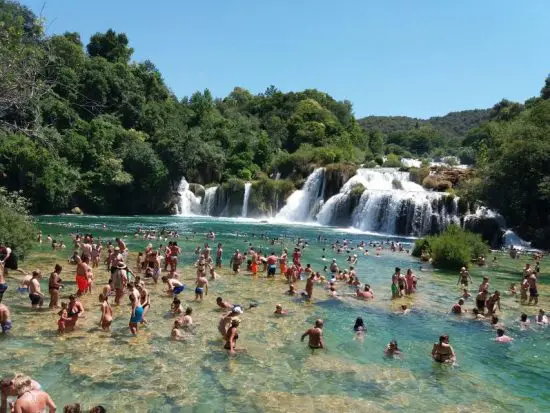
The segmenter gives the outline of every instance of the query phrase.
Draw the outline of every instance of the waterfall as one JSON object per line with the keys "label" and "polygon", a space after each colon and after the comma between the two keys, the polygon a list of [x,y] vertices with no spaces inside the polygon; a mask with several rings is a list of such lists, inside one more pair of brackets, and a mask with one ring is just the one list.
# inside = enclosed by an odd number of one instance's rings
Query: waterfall
{"label": "waterfall", "polygon": [[246,182],[244,186],[244,196],[242,208],[241,217],[247,217],[248,213],[248,203],[250,194],[251,186],[252,185],[250,182]]}
{"label": "waterfall", "polygon": [[202,204],[202,213],[205,215],[210,215],[210,216],[214,215],[216,204],[216,193],[218,189],[218,186],[214,186],[206,189],[205,192],[204,200]]}
{"label": "waterfall", "polygon": [[[440,231],[451,222],[460,223],[458,212],[458,199],[443,193],[426,191],[422,186],[410,181],[408,172],[402,172],[392,168],[378,168],[374,169],[360,168],[353,177],[348,180],[341,189],[339,193],[330,198],[323,206],[317,216],[317,221],[324,225],[340,225],[347,222],[361,230],[393,234],[419,236]],[[352,192],[359,184],[365,188],[357,203],[351,205]],[[350,209],[352,205],[356,205],[350,215]]]}
{"label": "waterfall", "polygon": [[189,190],[189,185],[185,178],[186,177],[182,177],[178,189],[179,201],[177,205],[176,210],[177,215],[184,216],[199,214],[201,211],[201,204],[200,206],[201,199],[196,197],[194,193]]}
{"label": "waterfall", "polygon": [[325,181],[324,176],[325,172],[325,168],[317,168],[310,174],[301,189],[295,191],[287,198],[285,206],[281,210],[275,217],[278,219],[295,222],[296,221],[309,221],[313,220],[315,210],[322,201],[324,193],[324,185]]}

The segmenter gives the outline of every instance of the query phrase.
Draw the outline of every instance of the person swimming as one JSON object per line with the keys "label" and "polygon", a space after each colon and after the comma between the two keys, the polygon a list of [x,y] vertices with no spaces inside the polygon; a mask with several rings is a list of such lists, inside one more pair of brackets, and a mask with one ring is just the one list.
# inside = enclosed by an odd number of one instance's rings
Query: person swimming
{"label": "person swimming", "polygon": [[355,323],[353,329],[355,333],[355,337],[361,339],[363,339],[364,336],[367,331],[367,329],[362,318],[363,317],[357,317],[355,321]]}
{"label": "person swimming", "polygon": [[398,346],[398,344],[396,340],[392,340],[386,347],[384,351],[384,354],[388,357],[397,357],[401,355],[402,353]]}

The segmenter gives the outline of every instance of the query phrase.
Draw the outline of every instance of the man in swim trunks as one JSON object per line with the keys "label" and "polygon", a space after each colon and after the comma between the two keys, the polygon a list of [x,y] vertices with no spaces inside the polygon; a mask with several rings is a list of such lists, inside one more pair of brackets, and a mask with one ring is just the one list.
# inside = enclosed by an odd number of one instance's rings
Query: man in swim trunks
{"label": "man in swim trunks", "polygon": [[315,280],[315,275],[312,271],[306,282],[306,284],[305,291],[308,299],[311,299],[313,294],[313,288]]}
{"label": "man in swim trunks", "polygon": [[76,271],[76,283],[78,288],[77,295],[81,295],[85,294],[88,289],[88,275],[91,270],[88,265],[87,261],[88,259],[87,257],[83,258],[77,257],[76,260],[77,264]]}
{"label": "man in swim trunks", "polygon": [[275,254],[274,252],[271,252],[269,256],[267,258],[267,277],[274,277],[276,272],[278,258]]}
{"label": "man in swim trunks", "polygon": [[43,303],[44,294],[41,292],[40,285],[41,272],[38,270],[33,271],[31,280],[29,284],[29,298],[31,302],[32,308],[40,308]]}
{"label": "man in swim trunks", "polygon": [[2,333],[7,334],[8,332],[12,327],[12,323],[10,319],[10,315],[9,308],[5,305],[0,303],[0,326],[2,330]]}
{"label": "man in swim trunks", "polygon": [[320,349],[325,348],[323,340],[323,330],[322,330],[324,323],[322,319],[318,319],[315,323],[314,327],[307,330],[301,337],[302,343],[304,339],[307,335],[310,338],[308,344],[313,353],[315,349]]}
{"label": "man in swim trunks", "polygon": [[537,277],[535,273],[533,271],[530,276],[527,279],[527,280],[529,284],[529,298],[528,305],[530,305],[534,300],[534,305],[537,305],[538,301],[538,300]]}
{"label": "man in swim trunks", "polygon": [[136,335],[138,330],[138,324],[143,321],[143,313],[144,311],[138,298],[134,297],[134,295],[130,295],[129,297],[132,305],[131,317],[129,323],[130,330],[133,335]]}
{"label": "man in swim trunks", "polygon": [[238,274],[240,272],[240,268],[242,261],[243,258],[238,249],[237,249],[233,255],[230,262],[233,270],[234,274]]}
{"label": "man in swim trunks", "polygon": [[216,267],[218,268],[222,268],[223,249],[221,243],[218,243],[216,255]]}
{"label": "man in swim trunks", "polygon": [[203,295],[207,295],[208,293],[208,281],[204,274],[203,275],[202,274],[196,281],[195,296],[195,301],[200,300],[198,299],[203,300]]}
{"label": "man in swim trunks", "polygon": [[163,283],[167,284],[168,289],[167,290],[167,294],[171,296],[176,296],[181,293],[184,289],[184,285],[178,280],[174,278],[169,278],[166,276],[162,276],[161,279]]}

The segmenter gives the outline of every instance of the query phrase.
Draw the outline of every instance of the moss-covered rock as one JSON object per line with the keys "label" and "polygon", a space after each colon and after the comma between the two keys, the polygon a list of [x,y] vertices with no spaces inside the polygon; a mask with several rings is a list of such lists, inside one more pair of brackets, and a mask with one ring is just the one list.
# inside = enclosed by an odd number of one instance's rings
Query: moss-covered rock
{"label": "moss-covered rock", "polygon": [[196,183],[189,183],[189,190],[194,193],[195,196],[197,197],[204,198],[205,192],[205,188],[203,185]]}
{"label": "moss-covered rock", "polygon": [[410,168],[409,171],[409,180],[420,185],[422,185],[424,180],[430,173],[430,169],[427,167],[423,167],[419,168]]}
{"label": "moss-covered rock", "polygon": [[429,175],[423,180],[422,185],[424,188],[442,192],[452,188],[452,183],[439,177],[433,175]]}
{"label": "moss-covered rock", "polygon": [[82,215],[85,213],[77,206],[71,209],[71,214],[78,215]]}
{"label": "moss-covered rock", "polygon": [[250,217],[257,218],[269,216],[274,216],[283,206],[287,197],[296,190],[295,183],[292,181],[287,179],[277,180],[265,178],[252,182],[252,184],[248,207],[248,216]]}
{"label": "moss-covered rock", "polygon": [[341,188],[351,177],[355,175],[357,170],[357,166],[349,164],[330,164],[325,167],[325,185],[324,200],[326,201],[331,197],[339,192]]}

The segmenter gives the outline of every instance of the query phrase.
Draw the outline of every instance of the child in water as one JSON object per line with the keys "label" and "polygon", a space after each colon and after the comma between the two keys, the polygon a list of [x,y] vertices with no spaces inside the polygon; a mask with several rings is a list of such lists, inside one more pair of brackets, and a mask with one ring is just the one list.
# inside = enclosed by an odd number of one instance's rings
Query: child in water
{"label": "child in water", "polygon": [[67,304],[66,302],[62,302],[61,305],[61,310],[57,313],[60,317],[58,321],[58,332],[59,334],[63,334],[65,332],[66,324],[67,321],[71,321],[72,320],[68,317]]}

